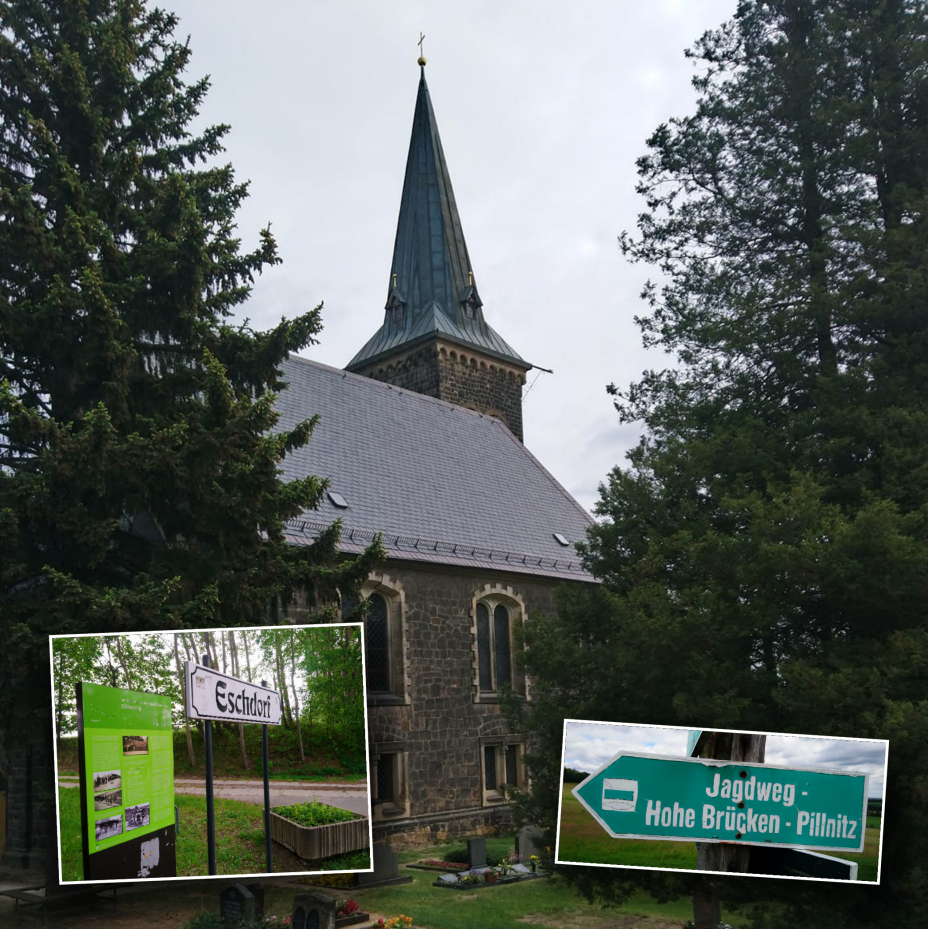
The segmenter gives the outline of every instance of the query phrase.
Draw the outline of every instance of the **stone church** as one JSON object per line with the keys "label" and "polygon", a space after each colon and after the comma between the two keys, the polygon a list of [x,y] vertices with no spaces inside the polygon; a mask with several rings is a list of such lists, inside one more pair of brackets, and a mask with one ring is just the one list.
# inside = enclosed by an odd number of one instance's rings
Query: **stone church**
{"label": "stone church", "polygon": [[583,537],[592,519],[523,445],[521,399],[529,364],[489,325],[468,252],[425,76],[424,58],[421,71],[383,321],[343,371],[293,356],[284,369],[289,387],[278,400],[284,429],[317,412],[322,417],[309,444],[284,462],[287,478],[316,474],[332,482],[323,506],[287,527],[293,544],[308,544],[337,517],[343,522],[342,551],[360,552],[380,533],[389,558],[362,591],[372,603],[365,625],[374,835],[395,844],[423,844],[461,835],[486,833],[511,825],[506,786],[525,786],[524,737],[509,731],[498,704],[504,689],[530,699],[531,683],[522,675],[515,652],[518,626],[554,609],[553,590],[563,581],[590,582],[572,545]]}
{"label": "stone church", "polygon": [[[314,473],[332,480],[323,506],[287,526],[293,544],[308,544],[337,517],[343,524],[342,551],[360,553],[380,533],[389,558],[362,591],[372,602],[366,625],[369,738],[375,839],[401,844],[422,844],[509,827],[506,785],[525,786],[524,738],[508,729],[497,702],[504,688],[530,699],[531,685],[520,672],[515,653],[515,631],[535,615],[554,611],[553,589],[564,581],[591,583],[572,545],[582,539],[592,519],[523,444],[521,400],[528,364],[488,323],[468,253],[424,73],[423,59],[383,322],[343,370],[293,356],[284,366],[289,388],[280,395],[281,427],[287,428],[318,412],[322,418],[309,444],[284,462],[287,479]],[[56,850],[46,846],[48,808],[37,785],[50,782],[51,757],[40,745],[5,751],[0,744],[0,794],[16,798],[7,809],[4,864],[16,866],[56,870]],[[299,608],[289,618],[300,622]]]}

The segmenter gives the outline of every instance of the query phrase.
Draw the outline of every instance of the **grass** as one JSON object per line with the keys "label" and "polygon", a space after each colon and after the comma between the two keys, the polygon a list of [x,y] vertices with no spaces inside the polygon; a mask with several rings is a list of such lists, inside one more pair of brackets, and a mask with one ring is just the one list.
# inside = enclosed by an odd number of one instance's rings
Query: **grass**
{"label": "grass", "polygon": [[[588,926],[607,915],[614,926],[620,915],[658,918],[657,926],[675,926],[692,917],[692,904],[688,898],[660,905],[645,893],[638,894],[621,908],[607,910],[584,901],[559,877],[461,892],[432,887],[436,873],[402,868],[402,864],[414,862],[422,858],[444,859],[457,846],[447,845],[400,852],[401,874],[413,877],[413,883],[380,888],[347,890],[330,888],[326,891],[337,897],[351,896],[362,910],[389,917],[402,913],[413,916],[416,925],[438,929],[509,929],[521,925],[554,928]],[[514,842],[511,837],[487,838],[487,855],[502,859],[513,850]]]}
{"label": "grass", "polygon": [[313,801],[279,807],[274,810],[277,814],[302,826],[311,827],[348,821],[357,818],[355,813],[327,805],[314,800]]}
{"label": "grass", "polygon": [[[300,760],[298,737],[295,730],[268,726],[269,757],[269,780],[306,780],[343,783],[366,780],[367,767],[363,736],[358,740],[342,739],[319,728],[303,732],[305,761]],[[261,779],[263,775],[262,727],[257,725],[244,726],[246,753],[250,766],[247,770],[243,768],[238,730],[234,725],[213,723],[213,755],[214,777],[226,779]],[[190,730],[194,749],[195,764],[191,765],[184,729],[175,731],[173,742],[175,777],[205,778],[205,749],[203,740],[195,727]],[[76,775],[78,771],[77,738],[60,739],[58,746],[58,774]]]}
{"label": "grass", "polygon": [[[695,843],[623,839],[613,839],[571,793],[574,784],[563,785],[558,860],[594,864],[633,865],[657,868],[695,869],[697,860]],[[868,816],[863,853],[830,852],[825,853],[858,862],[858,881],[877,881],[880,818]]]}
{"label": "grass", "polygon": [[[266,873],[265,843],[263,808],[259,805],[218,798],[214,800],[217,875]],[[179,810],[181,827],[176,850],[178,877],[201,876],[208,874],[208,852],[205,797],[174,795]],[[79,797],[79,790],[74,788],[59,788],[63,879],[67,881],[83,880]],[[366,850],[315,862],[306,862],[279,845],[274,844],[272,852],[274,868],[276,873],[321,870],[357,869],[370,867],[370,854]]]}

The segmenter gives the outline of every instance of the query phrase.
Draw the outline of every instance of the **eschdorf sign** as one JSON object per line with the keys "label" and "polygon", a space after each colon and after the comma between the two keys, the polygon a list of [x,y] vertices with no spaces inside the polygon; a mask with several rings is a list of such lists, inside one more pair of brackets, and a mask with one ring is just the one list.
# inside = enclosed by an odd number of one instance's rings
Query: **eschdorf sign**
{"label": "eschdorf sign", "polygon": [[858,772],[788,768],[770,765],[728,763],[710,760],[620,753],[575,788],[572,792],[611,835],[621,837],[809,848],[817,850],[863,851],[869,776]]}
{"label": "eschdorf sign", "polygon": [[279,693],[243,680],[226,675],[188,660],[185,664],[186,686],[186,710],[188,718],[281,725],[281,703]]}

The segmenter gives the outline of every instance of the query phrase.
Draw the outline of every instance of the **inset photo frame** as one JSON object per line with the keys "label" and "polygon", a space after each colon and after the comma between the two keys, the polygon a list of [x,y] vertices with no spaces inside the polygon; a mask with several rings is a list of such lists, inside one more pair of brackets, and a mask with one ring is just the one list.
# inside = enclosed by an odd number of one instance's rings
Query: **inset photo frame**
{"label": "inset photo frame", "polygon": [[562,782],[554,859],[559,864],[644,868],[822,880],[879,883],[884,789],[889,741],[794,734],[691,729],[568,719],[563,723]]}

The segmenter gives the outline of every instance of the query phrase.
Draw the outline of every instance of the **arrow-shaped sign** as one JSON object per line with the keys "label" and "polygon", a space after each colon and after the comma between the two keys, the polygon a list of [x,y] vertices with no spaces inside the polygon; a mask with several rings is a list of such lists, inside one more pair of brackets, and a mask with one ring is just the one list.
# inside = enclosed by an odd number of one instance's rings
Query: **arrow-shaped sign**
{"label": "arrow-shaped sign", "polygon": [[620,753],[574,788],[574,795],[612,836],[700,842],[731,842],[756,845],[851,851],[863,851],[869,775],[841,770],[803,769],[760,764],[741,764],[700,759]]}

